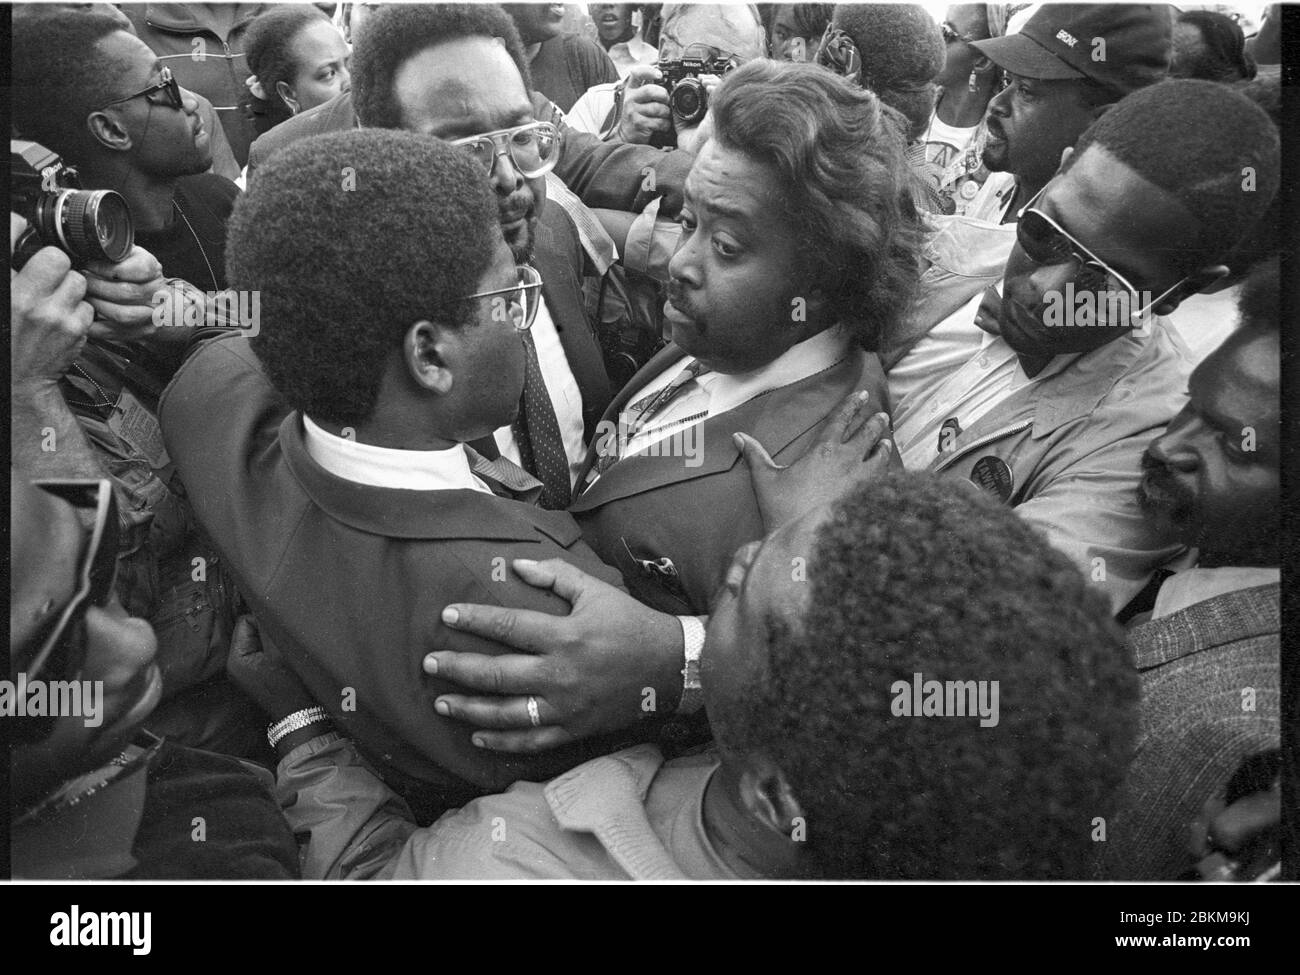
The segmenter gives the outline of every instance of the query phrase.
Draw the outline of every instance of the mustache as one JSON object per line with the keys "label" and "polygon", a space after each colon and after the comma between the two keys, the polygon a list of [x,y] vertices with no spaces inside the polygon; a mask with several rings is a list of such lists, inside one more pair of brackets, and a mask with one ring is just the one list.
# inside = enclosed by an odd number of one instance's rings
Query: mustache
{"label": "mustache", "polygon": [[503,223],[531,216],[535,210],[535,199],[532,193],[526,189],[515,192],[500,200],[498,206],[499,218]]}
{"label": "mustache", "polygon": [[667,297],[668,301],[684,314],[692,318],[696,317],[686,297],[681,285],[674,281],[670,281],[667,287]]}
{"label": "mustache", "polygon": [[[1157,509],[1166,511],[1177,520],[1183,520],[1192,512],[1195,500],[1190,491],[1175,479],[1169,466],[1152,455],[1148,450],[1140,457],[1140,467],[1144,475],[1138,492],[1140,506],[1145,510]],[[1147,488],[1148,484],[1154,487],[1159,497],[1153,498]]]}

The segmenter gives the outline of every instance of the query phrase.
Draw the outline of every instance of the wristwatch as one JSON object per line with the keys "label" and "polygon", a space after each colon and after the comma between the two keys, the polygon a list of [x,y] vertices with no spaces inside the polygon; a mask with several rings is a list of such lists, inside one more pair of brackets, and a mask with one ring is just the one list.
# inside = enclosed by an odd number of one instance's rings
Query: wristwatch
{"label": "wristwatch", "polygon": [[677,713],[681,715],[693,714],[704,705],[700,673],[700,662],[705,642],[706,634],[705,627],[699,618],[692,616],[679,616],[678,619],[682,627],[684,640],[683,692],[677,708]]}

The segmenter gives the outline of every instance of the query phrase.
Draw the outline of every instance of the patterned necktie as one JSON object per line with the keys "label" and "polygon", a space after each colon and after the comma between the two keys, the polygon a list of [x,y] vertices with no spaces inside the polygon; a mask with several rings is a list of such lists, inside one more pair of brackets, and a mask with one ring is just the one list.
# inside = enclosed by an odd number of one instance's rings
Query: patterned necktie
{"label": "patterned necktie", "polygon": [[543,488],[542,483],[505,457],[488,458],[466,443],[464,449],[469,459],[472,471],[491,488],[494,494],[530,504],[537,502]]}
{"label": "patterned necktie", "polygon": [[632,417],[625,432],[613,441],[613,451],[598,458],[592,470],[596,476],[602,475],[620,458],[619,449],[621,444],[630,444],[637,434],[643,430],[654,416],[670,404],[685,387],[702,375],[712,371],[699,360],[694,360],[685,367],[664,387],[633,402],[624,410],[622,415]]}
{"label": "patterned necktie", "polygon": [[553,405],[544,381],[534,340],[530,330],[522,333],[526,356],[525,384],[519,416],[511,426],[524,468],[542,482],[541,507],[552,510],[565,510],[571,502],[571,487],[568,458],[565,451]]}

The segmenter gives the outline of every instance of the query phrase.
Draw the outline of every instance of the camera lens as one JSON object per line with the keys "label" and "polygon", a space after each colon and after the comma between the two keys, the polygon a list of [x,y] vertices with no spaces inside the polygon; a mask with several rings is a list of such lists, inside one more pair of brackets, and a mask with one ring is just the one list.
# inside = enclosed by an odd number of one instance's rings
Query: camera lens
{"label": "camera lens", "polygon": [[128,206],[120,195],[110,190],[64,190],[42,196],[37,205],[34,224],[44,242],[60,246],[75,260],[106,260],[115,263],[125,259],[133,247],[133,228]]}
{"label": "camera lens", "polygon": [[670,106],[677,120],[686,125],[692,125],[701,121],[707,111],[706,92],[702,83],[697,78],[684,78],[673,88],[670,98]]}

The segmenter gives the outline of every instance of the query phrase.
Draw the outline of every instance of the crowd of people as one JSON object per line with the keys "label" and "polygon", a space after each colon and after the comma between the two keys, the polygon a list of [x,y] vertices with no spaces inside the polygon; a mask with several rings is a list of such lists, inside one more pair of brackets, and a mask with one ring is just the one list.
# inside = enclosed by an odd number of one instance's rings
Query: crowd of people
{"label": "crowd of people", "polygon": [[1285,833],[1280,668],[1280,6],[1247,34],[1231,10],[1128,4],[953,4],[941,17],[909,4],[53,4],[13,7],[12,210],[11,656],[0,711],[11,729],[13,875],[24,878],[1269,880],[1279,877]]}

